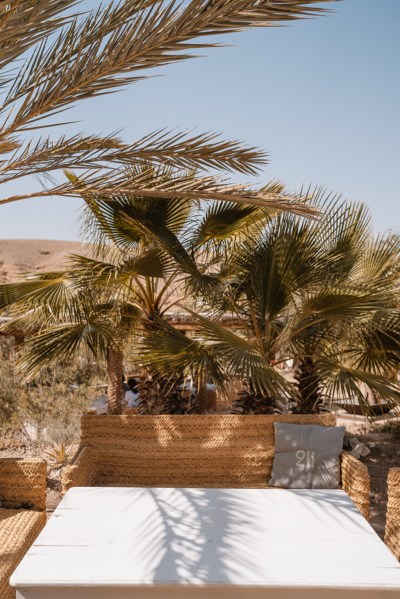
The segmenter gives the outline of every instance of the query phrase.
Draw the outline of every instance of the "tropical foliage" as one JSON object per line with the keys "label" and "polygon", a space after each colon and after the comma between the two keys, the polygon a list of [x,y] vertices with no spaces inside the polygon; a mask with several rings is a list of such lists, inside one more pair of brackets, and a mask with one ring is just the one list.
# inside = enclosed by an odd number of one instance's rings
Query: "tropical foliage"
{"label": "tropical foliage", "polygon": [[[102,5],[96,10],[87,12],[76,0],[4,0],[0,5],[0,83],[2,94],[0,109],[0,152],[2,156],[0,178],[4,191],[0,204],[41,196],[80,196],[83,177],[85,189],[106,197],[124,193],[156,198],[172,194],[178,198],[219,199],[269,205],[303,212],[308,209],[297,202],[231,183],[207,173],[208,169],[253,174],[266,162],[264,153],[236,141],[224,140],[210,133],[196,135],[165,130],[153,132],[141,139],[126,143],[114,134],[104,137],[85,133],[69,136],[64,131],[65,121],[59,121],[60,115],[77,103],[119,89],[149,76],[154,68],[188,59],[200,49],[218,45],[210,37],[260,26],[278,26],[284,22],[319,14],[324,0],[191,0],[182,4],[171,0],[123,0]],[[177,171],[167,190],[149,175],[131,168],[143,160],[168,166]],[[43,184],[35,191],[8,195],[8,186],[28,177],[41,178]],[[60,181],[56,173],[65,168],[80,169],[81,180]],[[197,177],[179,176],[182,168],[196,169]],[[46,132],[51,126],[62,133],[53,137]]]}
{"label": "tropical foliage", "polygon": [[[96,11],[77,13],[75,0],[7,0],[0,5],[0,84],[4,95],[0,109],[1,182],[6,187],[30,175],[42,179],[40,190],[1,197],[0,204],[41,196],[79,196],[86,201],[84,233],[94,244],[88,256],[73,256],[64,272],[37,273],[0,288],[0,312],[8,317],[2,331],[30,338],[20,354],[18,368],[34,378],[51,360],[68,359],[83,348],[107,360],[111,412],[121,410],[121,379],[124,350],[134,342],[138,361],[157,381],[176,391],[176,381],[189,374],[201,390],[210,379],[222,390],[233,378],[247,381],[247,399],[269,411],[291,398],[297,411],[318,411],[325,397],[351,397],[363,402],[362,384],[379,400],[398,403],[399,335],[399,238],[391,235],[374,238],[365,207],[307,191],[292,197],[274,182],[259,189],[229,182],[228,173],[254,175],[267,160],[263,151],[209,133],[199,134],[161,130],[127,144],[115,135],[102,137],[84,133],[68,137],[57,117],[76,103],[110,92],[149,76],[152,69],[191,58],[198,49],[216,46],[210,37],[260,26],[278,26],[285,22],[318,14],[327,0],[189,0],[181,4],[170,0],[127,0],[102,6]],[[196,338],[189,338],[165,317],[178,296],[196,326]],[[290,382],[278,366],[291,360],[295,365],[295,382]],[[321,206],[325,217],[313,221],[304,217],[314,216]],[[42,131],[54,126],[55,138]],[[235,326],[223,326],[227,314]]]}
{"label": "tropical foliage", "polygon": [[[31,338],[21,355],[19,368],[35,376],[50,360],[71,355],[83,346],[109,360],[111,411],[120,412],[123,352],[133,344],[137,362],[152,375],[157,385],[176,399],[178,381],[191,376],[199,390],[211,380],[222,392],[233,379],[247,382],[245,402],[264,412],[288,408],[287,399],[293,400],[292,409],[305,413],[320,409],[325,400],[349,398],[365,404],[365,386],[377,400],[396,404],[400,398],[397,376],[400,363],[400,309],[398,300],[400,237],[390,235],[374,238],[366,206],[349,203],[317,191],[304,193],[324,209],[324,218],[314,221],[289,214],[227,202],[203,205],[174,198],[154,201],[142,197],[120,196],[110,199],[86,194],[86,232],[96,244],[96,256],[72,258],[69,269],[62,273],[37,274],[21,282],[0,286],[0,304],[12,319],[5,325],[9,330],[31,332]],[[195,338],[187,336],[170,322],[166,315],[176,301],[190,316],[196,330]],[[287,379],[278,365],[293,361],[295,381]],[[170,172],[160,167],[152,176],[167,180]],[[272,183],[266,189],[284,193],[280,185]],[[236,326],[226,326],[227,315]]]}
{"label": "tropical foliage", "polygon": [[[229,218],[235,208],[232,204],[209,206],[205,221],[221,223],[217,245],[220,257],[216,287],[204,307],[209,312],[207,316],[191,312],[197,326],[199,341],[185,342],[169,327],[165,325],[145,342],[146,363],[162,364],[165,373],[183,366],[189,359],[191,369],[202,368],[204,363],[203,350],[207,348],[208,372],[221,370],[226,378],[247,380],[250,395],[255,403],[264,403],[264,410],[274,410],[284,397],[296,400],[295,409],[303,413],[319,410],[324,399],[353,399],[365,406],[365,385],[378,401],[386,401],[392,406],[400,401],[400,388],[397,381],[400,363],[400,308],[398,299],[400,254],[400,238],[393,235],[373,236],[366,206],[341,201],[337,198],[324,198],[322,192],[316,192],[313,199],[323,207],[325,217],[316,223],[288,214],[280,214],[267,223],[251,222],[246,235],[242,229],[226,246],[222,223],[227,222],[225,232],[229,238],[234,228]],[[276,365],[294,361],[296,382],[293,386],[283,378]],[[238,331],[228,330],[220,321],[221,316],[229,312],[240,323]]]}
{"label": "tropical foliage", "polygon": [[[97,357],[105,356],[108,366],[110,411],[117,414],[121,409],[121,381],[123,369],[123,354],[133,338],[150,340],[162,336],[165,326],[180,344],[187,361],[184,367],[178,366],[174,373],[174,380],[189,374],[195,377],[200,390],[210,375],[221,387],[225,379],[222,369],[210,358],[206,344],[201,344],[202,364],[189,363],[193,342],[169,324],[164,315],[178,302],[184,301],[186,308],[194,308],[194,302],[182,299],[195,295],[198,303],[201,297],[212,296],[219,285],[216,271],[222,245],[242,231],[243,236],[250,226],[269,220],[272,213],[270,209],[232,205],[231,214],[221,213],[222,221],[206,212],[199,218],[199,203],[188,200],[183,201],[178,198],[153,199],[122,195],[109,199],[86,192],[83,196],[86,206],[83,227],[87,238],[92,241],[92,256],[71,256],[69,267],[63,272],[35,273],[18,282],[0,286],[0,310],[9,317],[2,328],[3,332],[30,337],[20,357],[18,369],[30,377],[36,376],[43,366],[56,359],[70,357],[85,347]],[[141,163],[141,170],[151,172],[151,176],[166,185],[174,173],[167,167],[154,168],[149,163]],[[153,376],[165,379],[157,364],[147,362],[146,366]],[[267,192],[284,194],[280,185],[272,184],[264,188]],[[213,250],[210,244],[214,239],[219,241]],[[166,379],[161,389],[170,388]],[[196,361],[200,348],[196,345]]]}

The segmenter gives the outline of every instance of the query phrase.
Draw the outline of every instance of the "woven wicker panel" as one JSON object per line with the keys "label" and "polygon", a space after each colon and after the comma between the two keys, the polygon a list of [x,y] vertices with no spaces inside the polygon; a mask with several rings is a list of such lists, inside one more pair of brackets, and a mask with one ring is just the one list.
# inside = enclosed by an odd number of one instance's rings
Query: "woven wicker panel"
{"label": "woven wicker panel", "polygon": [[119,416],[84,416],[82,420],[82,435],[81,446],[91,446],[96,456],[98,474],[94,484],[116,486],[228,487],[265,487],[270,476],[274,450],[274,422],[281,422],[333,426],[336,422],[335,415],[325,415],[239,416],[234,415],[142,416],[129,415]]}
{"label": "woven wicker panel", "polygon": [[367,520],[369,518],[370,502],[370,479],[367,466],[348,453],[343,452],[341,456],[341,477],[342,487],[348,494]]}
{"label": "woven wicker panel", "polygon": [[388,494],[387,513],[385,533],[385,542],[397,559],[400,560],[400,468],[392,468],[389,470],[388,481]]}
{"label": "woven wicker panel", "polygon": [[9,586],[9,578],[45,524],[46,518],[45,512],[41,512],[25,510],[16,510],[0,508],[0,599],[15,599],[16,594],[15,590]]}
{"label": "woven wicker panel", "polygon": [[63,469],[62,478],[63,494],[70,488],[77,486],[92,486],[95,484],[97,477],[97,463],[94,449],[90,447],[86,446],[81,448],[75,456],[72,464]]}
{"label": "woven wicker panel", "polygon": [[10,508],[17,508],[22,507],[40,510],[44,510],[46,506],[46,462],[40,460],[10,459],[0,459],[0,498],[3,507]]}

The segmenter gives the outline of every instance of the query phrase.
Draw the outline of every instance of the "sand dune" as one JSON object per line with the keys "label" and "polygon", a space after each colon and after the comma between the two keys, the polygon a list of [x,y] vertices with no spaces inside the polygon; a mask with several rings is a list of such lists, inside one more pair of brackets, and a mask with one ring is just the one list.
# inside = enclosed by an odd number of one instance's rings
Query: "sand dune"
{"label": "sand dune", "polygon": [[80,242],[45,240],[39,240],[11,239],[9,240],[0,240],[0,283],[15,281],[23,273],[39,271],[45,271],[60,270],[65,264],[69,253],[87,253],[87,247]]}

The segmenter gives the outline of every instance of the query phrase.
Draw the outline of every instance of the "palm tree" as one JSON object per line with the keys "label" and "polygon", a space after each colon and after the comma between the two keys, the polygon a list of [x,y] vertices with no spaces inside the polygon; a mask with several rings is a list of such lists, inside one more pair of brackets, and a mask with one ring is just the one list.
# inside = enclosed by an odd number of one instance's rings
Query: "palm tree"
{"label": "palm tree", "polygon": [[[374,238],[370,229],[368,212],[363,205],[351,204],[316,192],[314,201],[322,206],[326,217],[316,222],[252,206],[241,206],[227,202],[204,206],[174,198],[155,200],[125,196],[106,198],[84,193],[87,210],[84,229],[98,249],[95,257],[74,256],[67,272],[36,275],[16,284],[3,285],[0,289],[0,310],[8,309],[13,317],[7,326],[33,335],[18,366],[32,375],[54,358],[71,355],[82,345],[108,358],[110,410],[115,413],[121,410],[121,381],[123,349],[135,338],[139,363],[162,379],[174,381],[178,373],[195,377],[199,388],[210,378],[222,391],[228,379],[248,379],[251,393],[273,411],[277,397],[296,397],[298,412],[316,411],[324,396],[342,395],[364,401],[359,384],[367,385],[377,396],[391,403],[399,401],[399,389],[395,379],[399,369],[400,329],[398,298],[400,239],[393,235]],[[194,301],[180,301],[197,325],[197,338],[190,338],[172,326],[164,316],[177,297],[194,297]],[[289,384],[276,365],[289,359],[295,361],[297,385]],[[220,320],[228,312],[240,325],[240,333],[226,328]],[[151,176],[167,183],[171,172],[159,167]],[[283,194],[282,186],[274,182],[265,188]]]}
{"label": "palm tree", "polygon": [[[19,361],[19,369],[31,377],[39,373],[42,367],[61,357],[68,358],[83,348],[107,360],[109,408],[111,413],[119,413],[121,409],[121,384],[124,351],[132,338],[158,330],[160,321],[182,295],[185,282],[200,290],[212,288],[214,279],[199,269],[196,258],[190,250],[190,236],[193,229],[193,212],[196,208],[196,203],[175,198],[154,199],[125,196],[105,199],[86,192],[83,197],[87,205],[87,212],[84,216],[84,229],[91,242],[92,256],[71,256],[68,268],[61,272],[30,274],[20,281],[0,286],[0,313],[7,314],[9,318],[2,330],[30,337]],[[171,175],[170,169],[141,164],[142,169],[150,169],[154,178],[166,182]]]}
{"label": "palm tree", "polygon": [[[317,410],[325,397],[343,396],[356,399],[368,410],[360,387],[365,384],[376,396],[394,405],[400,401],[400,389],[396,379],[400,365],[400,313],[398,300],[400,241],[398,236],[390,235],[373,238],[366,206],[344,202],[317,192],[314,199],[323,206],[325,217],[319,222],[311,222],[289,214],[280,214],[269,222],[252,222],[248,235],[244,229],[227,247],[219,267],[219,282],[208,302],[208,316],[193,313],[198,329],[198,342],[190,345],[190,368],[202,368],[202,348],[206,347],[210,363],[218,365],[226,377],[249,381],[252,397],[273,411],[282,395],[296,399],[296,411],[311,412]],[[146,340],[144,351],[147,364],[157,363],[167,373],[184,366],[187,356],[179,350],[183,340],[176,340],[177,334],[164,326],[163,332]],[[235,207],[229,204],[210,206],[208,223],[227,221]],[[297,385],[286,384],[276,367],[277,363],[295,360]],[[240,323],[241,332],[228,331],[219,321],[223,313],[232,313]],[[220,244],[225,232],[230,237],[229,228],[220,229]],[[201,225],[205,237],[206,223]]]}
{"label": "palm tree", "polygon": [[117,260],[115,254],[112,261],[107,262],[81,256],[71,256],[71,261],[66,271],[28,275],[21,281],[0,286],[0,310],[9,317],[2,327],[3,332],[14,334],[19,333],[27,338],[21,349],[17,370],[29,378],[36,376],[45,365],[49,365],[59,358],[68,359],[83,350],[89,351],[98,359],[105,359],[107,364],[109,413],[121,413],[123,361],[125,349],[129,346],[131,339],[138,335],[142,327],[150,327],[154,318],[162,318],[164,311],[169,308],[168,298],[172,287],[172,277],[168,276],[163,281],[164,269],[160,256],[150,250],[136,255],[131,254]]}
{"label": "palm tree", "polygon": [[[87,206],[84,230],[86,236],[100,248],[109,248],[111,243],[122,254],[127,252],[152,249],[158,257],[162,256],[166,276],[159,292],[159,285],[147,279],[144,286],[137,279],[130,287],[131,292],[139,295],[142,309],[145,315],[140,334],[142,341],[139,347],[146,355],[140,355],[141,365],[151,371],[154,378],[163,379],[166,389],[181,375],[195,378],[200,393],[209,377],[222,389],[226,378],[221,367],[212,359],[206,344],[189,338],[170,324],[163,316],[170,306],[161,309],[159,297],[165,301],[170,295],[171,287],[188,312],[195,305],[207,304],[207,299],[219,293],[220,283],[217,274],[224,248],[230,241],[251,235],[252,231],[271,219],[276,212],[270,208],[221,203],[213,204],[210,209],[188,200],[184,203],[177,198],[149,201],[148,198],[134,197],[123,195],[106,199],[86,192],[83,196]],[[119,283],[119,275],[115,275],[115,267],[100,260],[92,261],[82,258],[82,262],[95,278],[95,285],[103,284],[108,288]],[[170,371],[166,377],[156,361],[148,361],[146,357],[148,348],[154,341],[160,352],[163,344],[172,338],[174,356],[168,355]],[[146,162],[140,168],[166,187],[175,174],[168,168],[154,168]],[[282,185],[273,182],[263,187],[263,192],[285,195]],[[284,379],[270,367],[273,381],[287,388]],[[184,356],[184,365],[174,366],[176,356]]]}
{"label": "palm tree", "polygon": [[[245,186],[230,184],[208,173],[209,169],[253,175],[266,162],[264,153],[235,141],[224,140],[213,134],[190,135],[183,132],[157,131],[128,144],[114,135],[103,137],[83,133],[70,137],[64,134],[55,139],[46,133],[38,138],[35,132],[66,124],[57,120],[59,115],[78,102],[110,92],[147,77],[148,70],[190,58],[197,49],[218,45],[209,41],[211,36],[240,31],[251,27],[279,25],[286,21],[312,16],[322,12],[321,4],[330,0],[191,0],[183,5],[172,0],[126,0],[101,6],[95,11],[80,13],[74,11],[77,0],[4,0],[0,5],[0,82],[3,94],[0,110],[0,150],[2,154],[0,184],[14,183],[25,177],[43,177],[45,185],[37,191],[4,196],[0,200],[1,204],[42,196],[79,196],[84,189],[76,181],[58,182],[54,177],[61,169],[80,169],[80,180],[84,179],[85,189],[109,198],[121,193],[156,198],[171,194],[180,199],[216,199],[267,205],[303,212],[309,209],[292,199],[264,193]],[[176,171],[176,176],[167,189],[156,185],[154,179],[129,168],[143,160],[169,166]],[[182,168],[196,169],[200,175],[190,178],[178,176]]]}

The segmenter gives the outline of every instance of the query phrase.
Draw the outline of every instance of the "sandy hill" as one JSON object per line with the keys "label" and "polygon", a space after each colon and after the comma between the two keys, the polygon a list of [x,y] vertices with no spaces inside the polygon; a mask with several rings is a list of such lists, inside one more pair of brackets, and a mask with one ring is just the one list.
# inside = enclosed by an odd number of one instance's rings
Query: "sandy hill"
{"label": "sandy hill", "polygon": [[[39,271],[56,271],[61,269],[65,266],[69,254],[81,254],[90,255],[90,245],[85,245],[80,242],[45,240],[12,240],[0,240],[0,284],[16,281],[21,274]],[[183,289],[173,292],[168,301],[172,305],[169,311],[176,313],[182,311],[179,305],[173,304],[183,297],[184,293]]]}
{"label": "sandy hill", "polygon": [[0,283],[8,282],[16,280],[21,273],[32,272],[43,270],[49,271],[61,269],[65,265],[68,254],[73,253],[85,253],[85,246],[80,242],[45,240],[37,240],[12,239],[8,240],[0,240]]}

